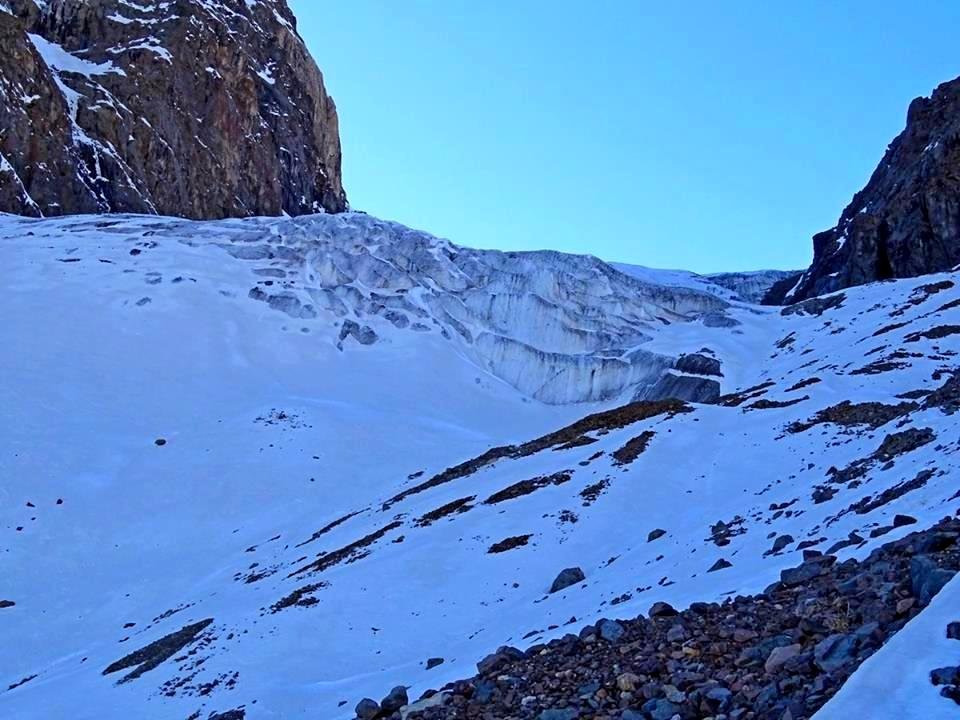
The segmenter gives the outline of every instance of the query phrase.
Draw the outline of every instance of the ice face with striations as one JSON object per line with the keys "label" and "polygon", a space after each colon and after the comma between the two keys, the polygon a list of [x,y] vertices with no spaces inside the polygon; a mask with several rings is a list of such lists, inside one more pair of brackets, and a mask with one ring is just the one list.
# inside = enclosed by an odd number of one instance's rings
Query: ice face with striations
{"label": "ice face with striations", "polygon": [[618,271],[596,258],[543,251],[518,253],[467,249],[419,231],[359,213],[246,223],[248,228],[223,245],[232,255],[258,261],[257,272],[276,276],[277,282],[252,288],[251,296],[296,317],[327,316],[340,325],[338,340],[345,349],[352,340],[368,346],[397,332],[433,331],[460,343],[470,359],[527,395],[551,404],[603,400],[651,387],[675,361],[673,357],[644,350],[641,346],[661,325],[688,321],[725,310],[727,303],[703,291],[647,284]]}
{"label": "ice face with striations", "polygon": [[[472,362],[529,396],[551,404],[605,400],[640,395],[647,396],[678,358],[643,348],[661,329],[676,323],[726,321],[727,301],[703,291],[686,287],[660,285],[632,277],[595,258],[549,251],[507,252],[463,248],[429,234],[359,213],[288,218],[257,218],[203,222],[142,216],[115,216],[95,219],[74,217],[46,222],[44,232],[72,232],[77,244],[100,242],[104,232],[160,242],[216,245],[251,268],[249,297],[289,316],[316,324],[344,352],[362,352],[364,347],[393,342],[399,334],[438,333],[456,344]],[[30,220],[9,218],[15,224],[29,225]]]}

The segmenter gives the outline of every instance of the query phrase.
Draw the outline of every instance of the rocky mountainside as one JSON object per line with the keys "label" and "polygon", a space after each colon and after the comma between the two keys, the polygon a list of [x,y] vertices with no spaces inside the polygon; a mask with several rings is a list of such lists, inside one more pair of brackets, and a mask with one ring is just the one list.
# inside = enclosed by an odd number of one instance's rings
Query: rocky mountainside
{"label": "rocky mountainside", "polygon": [[337,212],[347,208],[340,173],[341,157],[336,110],[319,71],[296,30],[296,21],[284,0],[167,0],[160,2],[113,0],[6,0],[0,3],[0,129],[0,211],[36,216],[82,213],[133,212],[204,218]]}
{"label": "rocky mountainside", "polygon": [[787,302],[801,300],[847,287],[885,279],[911,277],[950,269],[960,264],[960,82],[960,78],[939,85],[929,98],[917,98],[910,105],[905,129],[890,145],[866,186],[854,196],[835,227],[814,237],[814,261],[786,297]]}

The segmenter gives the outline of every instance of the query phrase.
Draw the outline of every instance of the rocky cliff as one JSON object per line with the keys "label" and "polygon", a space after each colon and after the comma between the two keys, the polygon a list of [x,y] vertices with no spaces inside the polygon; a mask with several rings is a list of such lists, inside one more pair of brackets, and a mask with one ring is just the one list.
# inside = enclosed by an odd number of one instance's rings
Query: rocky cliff
{"label": "rocky cliff", "polygon": [[789,303],[847,287],[884,279],[909,277],[951,269],[960,263],[960,82],[959,78],[940,85],[929,98],[917,98],[910,105],[905,129],[890,145],[866,186],[854,196],[835,227],[814,237],[814,261],[787,297]]}
{"label": "rocky cliff", "polygon": [[338,212],[347,208],[340,173],[341,156],[336,109],[324,86],[323,78],[297,32],[295,19],[284,0],[179,0],[133,3],[122,0],[10,0],[0,3],[0,97],[0,211],[39,216],[95,212],[138,212],[199,218]]}

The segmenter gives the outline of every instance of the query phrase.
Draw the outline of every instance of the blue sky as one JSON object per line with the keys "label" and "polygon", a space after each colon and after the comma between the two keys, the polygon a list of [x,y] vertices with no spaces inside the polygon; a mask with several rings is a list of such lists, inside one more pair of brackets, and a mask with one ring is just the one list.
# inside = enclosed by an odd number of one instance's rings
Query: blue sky
{"label": "blue sky", "polygon": [[717,3],[579,2],[424,0],[352,0],[340,3],[291,0],[301,32],[319,65],[340,112],[344,182],[353,207],[472,246],[511,249],[550,248],[657,267],[679,267],[700,271],[803,267],[810,261],[812,233],[832,226],[853,193],[865,183],[890,140],[902,129],[909,100],[960,74],[956,43],[960,3],[926,1],[921,4],[890,2]]}

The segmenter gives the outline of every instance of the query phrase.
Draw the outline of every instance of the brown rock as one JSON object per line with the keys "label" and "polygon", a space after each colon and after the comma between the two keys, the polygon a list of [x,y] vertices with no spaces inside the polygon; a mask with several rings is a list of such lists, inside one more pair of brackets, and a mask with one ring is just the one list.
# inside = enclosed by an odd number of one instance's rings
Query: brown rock
{"label": "brown rock", "polygon": [[[325,89],[322,77],[296,30],[296,21],[284,0],[218,0],[202,3],[186,0],[149,5],[107,0],[51,0],[40,5],[33,0],[9,0],[12,13],[0,12],[0,79],[18,90],[0,103],[0,154],[0,211],[39,216],[95,212],[139,212],[205,218],[337,212],[347,209],[340,173],[341,156],[336,109]],[[91,77],[49,66],[27,33],[35,34],[90,63]],[[68,87],[70,103],[57,83]],[[149,23],[149,39],[144,38],[144,24]]]}

